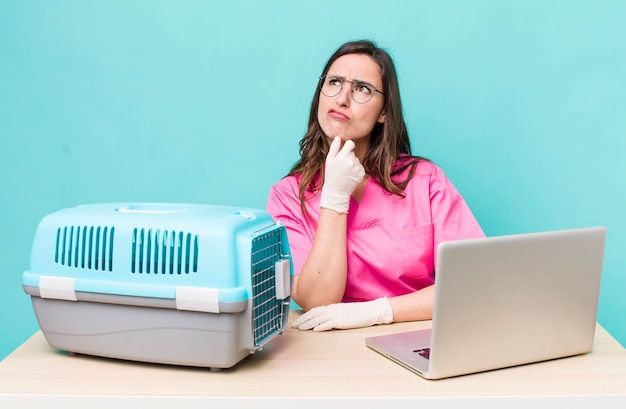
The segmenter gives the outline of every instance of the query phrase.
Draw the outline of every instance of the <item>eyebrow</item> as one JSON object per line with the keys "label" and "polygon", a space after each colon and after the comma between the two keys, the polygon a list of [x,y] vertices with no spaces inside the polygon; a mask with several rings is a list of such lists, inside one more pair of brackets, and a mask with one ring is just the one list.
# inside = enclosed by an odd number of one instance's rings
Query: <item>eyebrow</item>
{"label": "eyebrow", "polygon": [[[352,81],[361,84],[370,86],[375,89],[377,89],[377,87],[373,84],[367,81],[356,79]],[[346,78],[342,76],[333,74],[326,74],[327,77],[336,78],[343,80],[346,80]]]}

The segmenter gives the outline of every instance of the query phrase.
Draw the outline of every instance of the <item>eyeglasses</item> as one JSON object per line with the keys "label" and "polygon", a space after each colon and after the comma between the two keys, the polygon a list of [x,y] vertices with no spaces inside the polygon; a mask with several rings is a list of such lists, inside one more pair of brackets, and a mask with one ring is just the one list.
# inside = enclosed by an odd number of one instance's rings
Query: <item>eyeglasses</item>
{"label": "eyeglasses", "polygon": [[354,101],[360,104],[368,103],[373,97],[375,92],[377,92],[384,96],[384,93],[380,91],[368,83],[360,81],[350,81],[338,76],[323,76],[319,78],[322,82],[321,87],[321,92],[328,97],[334,97],[340,93],[345,82],[351,83],[351,96]]}

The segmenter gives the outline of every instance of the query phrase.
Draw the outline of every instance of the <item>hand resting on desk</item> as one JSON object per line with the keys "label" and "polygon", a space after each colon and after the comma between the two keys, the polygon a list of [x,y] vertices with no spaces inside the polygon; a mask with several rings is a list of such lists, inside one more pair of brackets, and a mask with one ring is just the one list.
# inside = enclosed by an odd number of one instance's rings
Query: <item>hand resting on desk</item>
{"label": "hand resting on desk", "polygon": [[380,324],[388,324],[393,322],[393,315],[391,307],[387,298],[380,298],[372,301],[351,303],[337,303],[313,308],[299,317],[293,322],[292,327],[302,330],[325,331],[333,329],[344,329],[365,327]]}

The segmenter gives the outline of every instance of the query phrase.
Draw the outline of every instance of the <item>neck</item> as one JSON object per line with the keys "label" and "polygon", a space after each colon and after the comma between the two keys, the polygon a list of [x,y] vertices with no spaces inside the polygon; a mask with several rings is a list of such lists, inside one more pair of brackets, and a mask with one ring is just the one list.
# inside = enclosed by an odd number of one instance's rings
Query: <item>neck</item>
{"label": "neck", "polygon": [[355,141],[355,147],[354,151],[355,155],[359,160],[362,164],[363,159],[365,156],[369,148],[369,139],[365,139],[361,140]]}

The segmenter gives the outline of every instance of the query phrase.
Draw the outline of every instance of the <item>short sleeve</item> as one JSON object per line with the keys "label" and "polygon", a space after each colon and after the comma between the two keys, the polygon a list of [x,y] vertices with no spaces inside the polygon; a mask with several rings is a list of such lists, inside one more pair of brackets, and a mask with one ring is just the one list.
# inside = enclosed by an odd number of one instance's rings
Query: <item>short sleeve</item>
{"label": "short sleeve", "polygon": [[305,218],[302,211],[298,195],[298,188],[297,181],[292,177],[288,177],[283,179],[272,187],[270,191],[266,208],[267,212],[272,216],[274,220],[283,224],[286,228],[292,259],[294,270],[294,274],[299,274],[313,244],[314,234],[315,229],[312,225],[313,221]]}
{"label": "short sleeve", "polygon": [[431,213],[434,235],[434,246],[435,251],[440,243],[446,241],[485,237],[484,233],[478,222],[464,199],[452,183],[440,168],[435,166],[431,175],[429,183],[429,189]]}

